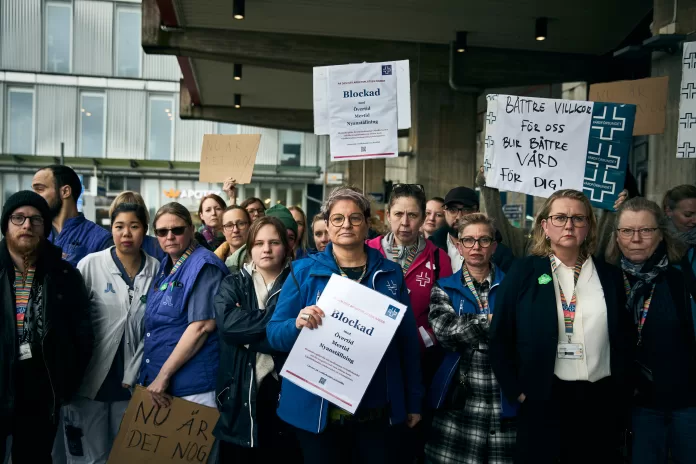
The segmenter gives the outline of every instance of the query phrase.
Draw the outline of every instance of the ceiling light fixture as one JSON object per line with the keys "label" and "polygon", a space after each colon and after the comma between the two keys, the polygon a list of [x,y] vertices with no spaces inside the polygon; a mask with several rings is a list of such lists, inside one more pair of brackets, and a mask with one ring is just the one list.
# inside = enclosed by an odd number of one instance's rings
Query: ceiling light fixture
{"label": "ceiling light fixture", "polygon": [[234,94],[234,107],[238,109],[241,108],[241,94]]}
{"label": "ceiling light fixture", "polygon": [[233,15],[234,19],[239,20],[243,20],[245,16],[245,1],[243,0],[233,0]]}
{"label": "ceiling light fixture", "polygon": [[463,53],[466,51],[467,47],[467,32],[461,31],[460,32],[456,32],[456,38],[455,42],[454,47],[457,53]]}
{"label": "ceiling light fixture", "polygon": [[544,17],[536,18],[535,33],[535,39],[538,41],[542,41],[546,40],[548,33],[548,18]]}
{"label": "ceiling light fixture", "polygon": [[233,69],[233,78],[238,81],[242,79],[242,64],[234,64]]}

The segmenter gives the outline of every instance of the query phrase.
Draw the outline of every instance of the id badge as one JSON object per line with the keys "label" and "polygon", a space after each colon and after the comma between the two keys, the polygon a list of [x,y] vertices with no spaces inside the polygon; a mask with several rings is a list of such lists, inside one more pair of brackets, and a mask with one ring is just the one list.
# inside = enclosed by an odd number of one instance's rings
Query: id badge
{"label": "id badge", "polygon": [[582,359],[584,355],[584,349],[583,344],[577,343],[558,343],[558,359]]}
{"label": "id badge", "polygon": [[19,346],[19,360],[21,361],[25,360],[30,359],[32,358],[31,347],[29,343],[24,343]]}

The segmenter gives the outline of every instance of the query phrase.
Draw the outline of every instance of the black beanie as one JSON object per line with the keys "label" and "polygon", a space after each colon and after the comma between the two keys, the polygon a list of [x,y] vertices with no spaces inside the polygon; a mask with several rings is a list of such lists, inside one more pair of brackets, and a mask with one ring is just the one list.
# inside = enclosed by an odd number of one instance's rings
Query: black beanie
{"label": "black beanie", "polygon": [[6,235],[9,220],[12,213],[19,208],[25,206],[31,206],[37,209],[44,220],[44,237],[48,238],[52,229],[52,220],[49,207],[45,199],[35,192],[28,190],[24,190],[11,195],[4,204],[0,221],[1,230],[3,235]]}

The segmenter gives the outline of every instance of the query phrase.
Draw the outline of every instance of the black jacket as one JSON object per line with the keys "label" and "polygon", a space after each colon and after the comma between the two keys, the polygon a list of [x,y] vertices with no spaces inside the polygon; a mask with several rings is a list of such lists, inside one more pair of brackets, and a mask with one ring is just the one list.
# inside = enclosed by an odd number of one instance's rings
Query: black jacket
{"label": "black jacket", "polygon": [[[499,231],[496,234],[497,248],[491,259],[494,264],[505,272],[507,273],[511,267],[515,258],[510,248],[501,243],[502,241],[502,236]],[[449,238],[449,235],[456,237],[458,232],[453,228],[446,224],[428,238],[437,246],[447,252],[447,242]]]}
{"label": "black jacket", "polygon": [[[544,274],[551,276],[552,272],[549,257],[528,256],[517,260],[507,274],[498,290],[494,311],[489,348],[492,367],[504,394],[514,403],[522,392],[529,398],[542,400],[549,397],[553,380],[558,340],[558,321],[556,297],[553,283],[542,284],[537,280]],[[606,301],[610,349],[610,362],[612,377],[616,386],[625,388],[628,384],[626,375],[631,356],[632,319],[625,309],[626,298],[620,269],[593,258]]]}
{"label": "black jacket", "polygon": [[[257,386],[255,379],[256,353],[272,354],[278,367],[277,353],[270,347],[266,335],[266,327],[273,315],[280,291],[290,271],[289,265],[275,281],[265,305],[266,310],[260,310],[252,278],[245,269],[227,276],[223,280],[215,297],[216,320],[221,341],[220,346],[220,361],[216,392],[220,417],[213,434],[219,439],[245,447],[258,447],[258,428],[256,409]],[[277,373],[281,369],[276,367]]]}
{"label": "black jacket", "polygon": [[[67,403],[78,390],[91,357],[93,348],[93,332],[90,318],[88,294],[80,273],[63,259],[61,249],[44,240],[36,266],[36,274],[43,284],[43,332],[37,334],[41,341],[32,351],[38,350],[37,355],[43,358],[53,397],[45,401],[52,406],[45,412],[55,419],[61,405]],[[15,379],[18,345],[16,333],[16,313],[14,291],[14,265],[10,257],[4,238],[0,243],[0,307],[2,311],[2,323],[0,330],[0,421],[12,416],[15,406]]]}

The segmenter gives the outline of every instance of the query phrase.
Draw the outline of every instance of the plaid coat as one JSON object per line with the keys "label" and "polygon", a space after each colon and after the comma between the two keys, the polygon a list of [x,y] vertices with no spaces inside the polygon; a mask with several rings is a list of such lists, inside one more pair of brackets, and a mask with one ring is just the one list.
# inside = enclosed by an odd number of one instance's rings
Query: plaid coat
{"label": "plaid coat", "polygon": [[[507,420],[501,425],[501,393],[490,364],[488,353],[488,334],[490,323],[478,314],[478,306],[474,297],[463,281],[461,271],[449,278],[441,279],[431,292],[429,321],[440,344],[446,349],[460,353],[461,357],[454,381],[461,380],[465,382],[468,390],[464,409],[445,408],[436,411],[433,420],[431,436],[425,448],[426,460],[431,463],[504,464],[512,463],[516,436],[514,420]],[[492,283],[487,290],[485,281],[482,287],[477,285],[480,298],[493,301],[498,284],[504,275],[497,269]],[[447,389],[449,385],[438,386]]]}

